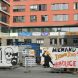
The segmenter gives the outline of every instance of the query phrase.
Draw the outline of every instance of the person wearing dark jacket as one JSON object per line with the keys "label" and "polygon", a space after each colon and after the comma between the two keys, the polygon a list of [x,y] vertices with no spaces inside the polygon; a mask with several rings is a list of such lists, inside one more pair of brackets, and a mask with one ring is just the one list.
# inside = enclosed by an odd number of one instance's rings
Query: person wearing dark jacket
{"label": "person wearing dark jacket", "polygon": [[52,61],[51,62],[51,58],[48,52],[46,50],[42,55],[44,58],[44,62],[43,66],[46,67],[50,67],[49,63],[50,61],[52,65],[54,65]]}

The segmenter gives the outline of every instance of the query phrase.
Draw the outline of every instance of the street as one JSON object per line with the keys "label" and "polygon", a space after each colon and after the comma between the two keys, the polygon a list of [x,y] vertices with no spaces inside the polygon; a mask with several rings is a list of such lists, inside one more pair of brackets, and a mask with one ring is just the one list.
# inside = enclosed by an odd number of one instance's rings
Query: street
{"label": "street", "polygon": [[44,68],[41,66],[37,66],[35,67],[30,67],[27,69],[31,71],[27,72],[26,73],[26,69],[23,67],[19,67],[14,69],[8,70],[10,69],[0,69],[0,78],[78,78],[78,74],[62,73],[51,73],[51,68]]}

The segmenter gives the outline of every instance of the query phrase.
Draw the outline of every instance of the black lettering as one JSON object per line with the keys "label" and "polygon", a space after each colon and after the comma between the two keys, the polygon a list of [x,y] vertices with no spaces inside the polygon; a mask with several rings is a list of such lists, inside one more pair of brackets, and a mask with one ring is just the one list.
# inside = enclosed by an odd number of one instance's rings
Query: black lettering
{"label": "black lettering", "polygon": [[57,52],[56,48],[54,48],[53,47],[52,52]]}
{"label": "black lettering", "polygon": [[65,52],[68,52],[69,51],[68,48],[65,48]]}
{"label": "black lettering", "polygon": [[72,48],[72,52],[75,52],[76,50],[76,48]]}
{"label": "black lettering", "polygon": [[58,48],[58,52],[61,52],[61,48]]}
{"label": "black lettering", "polygon": [[61,48],[61,52],[64,52],[64,48]]}
{"label": "black lettering", "polygon": [[73,48],[69,47],[69,51],[72,51],[72,49]]}

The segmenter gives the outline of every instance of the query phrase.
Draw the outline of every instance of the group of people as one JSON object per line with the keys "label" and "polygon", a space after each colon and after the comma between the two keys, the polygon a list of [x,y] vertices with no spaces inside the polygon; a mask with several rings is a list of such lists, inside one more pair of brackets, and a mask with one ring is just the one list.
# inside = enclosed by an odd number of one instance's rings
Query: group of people
{"label": "group of people", "polygon": [[41,55],[44,57],[44,64],[43,65],[45,68],[50,67],[49,62],[53,65],[54,65],[51,58],[50,53],[47,51],[43,51],[45,52]]}

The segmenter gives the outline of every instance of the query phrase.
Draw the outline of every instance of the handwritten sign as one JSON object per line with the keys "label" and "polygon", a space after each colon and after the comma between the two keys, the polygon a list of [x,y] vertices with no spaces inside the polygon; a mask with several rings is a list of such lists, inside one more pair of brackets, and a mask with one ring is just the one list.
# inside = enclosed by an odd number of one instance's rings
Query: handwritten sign
{"label": "handwritten sign", "polygon": [[[78,48],[74,47],[66,47],[58,48],[50,47],[46,49],[49,51],[52,58],[52,60],[55,65],[52,67],[57,68],[78,68]],[[42,52],[44,52],[43,48],[41,48],[42,50]]]}

